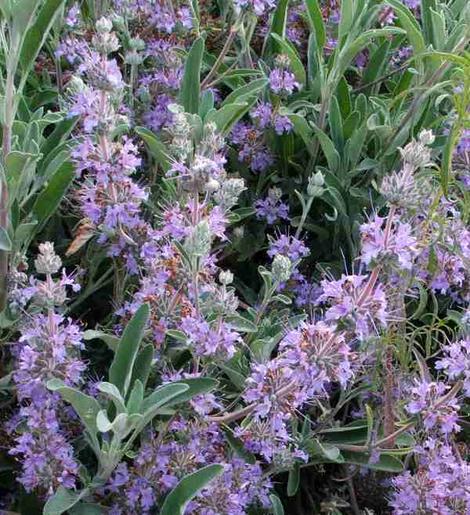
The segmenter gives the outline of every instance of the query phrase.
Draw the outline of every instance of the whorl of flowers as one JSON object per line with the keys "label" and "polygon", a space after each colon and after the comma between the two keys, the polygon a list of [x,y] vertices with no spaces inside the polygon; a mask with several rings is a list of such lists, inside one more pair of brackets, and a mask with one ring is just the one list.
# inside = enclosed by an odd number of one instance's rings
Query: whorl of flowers
{"label": "whorl of flowers", "polygon": [[289,216],[289,209],[287,205],[281,201],[282,191],[278,188],[270,188],[267,196],[263,199],[257,200],[254,205],[256,212],[257,219],[266,219],[267,224],[271,225],[275,223],[279,220],[288,220]]}
{"label": "whorl of flowers", "polygon": [[444,515],[450,515],[467,513],[470,509],[470,468],[467,462],[458,456],[450,444],[437,441],[429,438],[417,451],[419,462],[416,472],[412,474],[408,471],[392,479],[394,491],[390,503],[395,515],[413,515],[419,513],[438,513]]}
{"label": "whorl of flowers", "polygon": [[327,303],[328,307],[325,313],[326,320],[341,323],[360,339],[367,338],[378,333],[381,327],[385,326],[387,322],[387,302],[383,287],[380,283],[376,284],[371,280],[372,276],[358,275],[342,275],[340,280],[329,280],[325,279],[321,282],[322,292],[317,301]]}
{"label": "whorl of flowers", "polygon": [[289,423],[295,418],[295,412],[308,403],[313,404],[327,394],[325,388],[329,385],[337,383],[344,388],[352,378],[355,355],[346,343],[343,334],[337,332],[335,327],[320,321],[312,324],[305,323],[299,329],[288,332],[280,343],[277,357],[265,363],[256,364],[247,380],[247,387],[244,394],[244,399],[252,408],[252,421],[237,430],[237,434],[241,437],[249,449],[261,453],[268,461],[284,459],[290,454],[292,458],[305,456],[301,451],[292,445],[292,437],[289,430]]}
{"label": "whorl of flowers", "polygon": [[411,400],[406,406],[406,410],[411,414],[419,414],[423,419],[424,426],[427,431],[435,430],[447,434],[459,431],[460,427],[457,422],[458,420],[458,411],[460,407],[453,393],[445,383],[439,382],[429,382],[425,380],[417,382],[411,390]]}
{"label": "whorl of flowers", "polygon": [[36,274],[42,277],[33,279],[28,287],[29,307],[30,312],[24,315],[25,320],[16,349],[17,367],[13,377],[21,404],[19,412],[10,422],[10,431],[16,434],[15,445],[9,453],[15,456],[21,456],[22,470],[19,480],[28,492],[36,488],[44,494],[50,494],[60,485],[73,489],[78,472],[78,464],[75,460],[73,450],[60,423],[60,417],[62,408],[60,399],[46,388],[48,380],[57,378],[72,386],[80,383],[86,366],[80,358],[80,351],[83,347],[81,328],[71,320],[64,317],[59,311],[66,299],[66,285],[73,284],[72,280],[64,281],[65,273],[57,279],[53,276],[58,274],[62,265],[60,258],[55,254],[53,244],[47,242],[39,245],[39,253],[35,261]]}
{"label": "whorl of flowers", "polygon": [[103,18],[97,22],[97,31],[90,44],[76,55],[76,64],[79,77],[74,88],[70,88],[71,98],[70,116],[79,116],[84,132],[78,143],[72,152],[77,174],[82,179],[76,195],[80,211],[83,217],[81,229],[91,236],[96,232],[99,243],[107,243],[111,256],[122,256],[127,259],[128,270],[133,273],[137,272],[133,255],[138,239],[145,236],[147,227],[141,216],[141,203],[147,199],[147,193],[132,177],[141,163],[136,147],[131,140],[124,137],[121,141],[112,140],[111,134],[118,124],[126,119],[117,110],[123,96],[125,85],[115,59],[109,58],[108,54],[119,49],[118,37],[111,31],[112,25],[108,19]]}
{"label": "whorl of flowers", "polygon": [[251,507],[269,505],[268,493],[271,486],[269,479],[263,477],[262,470],[258,463],[250,464],[228,453],[223,433],[218,425],[197,419],[188,420],[177,418],[171,422],[166,437],[162,440],[150,436],[143,444],[137,455],[130,464],[122,463],[116,470],[111,479],[103,490],[103,496],[111,500],[111,513],[123,515],[132,509],[144,514],[151,513],[155,506],[159,506],[161,500],[178,482],[182,477],[212,463],[224,464],[224,473],[204,489],[192,500],[187,509],[192,513],[219,514],[243,514]]}
{"label": "whorl of flowers", "polygon": [[450,344],[444,348],[444,356],[436,362],[436,368],[439,370],[443,370],[450,380],[454,380],[463,379],[463,388],[467,397],[470,397],[470,339],[467,338]]}
{"label": "whorl of flowers", "polygon": [[361,233],[361,260],[365,265],[378,264],[390,261],[403,269],[410,270],[413,264],[413,261],[418,251],[416,238],[412,234],[412,228],[410,224],[396,221],[384,227],[385,223],[385,219],[377,215],[369,222],[361,225],[360,229]]}

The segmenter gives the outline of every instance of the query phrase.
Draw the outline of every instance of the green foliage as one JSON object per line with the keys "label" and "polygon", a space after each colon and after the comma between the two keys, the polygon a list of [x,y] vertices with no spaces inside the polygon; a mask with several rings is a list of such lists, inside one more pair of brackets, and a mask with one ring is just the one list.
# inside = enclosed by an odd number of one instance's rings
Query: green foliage
{"label": "green foliage", "polygon": [[164,503],[161,510],[161,515],[183,515],[187,504],[205,487],[214,479],[222,473],[224,469],[222,465],[209,465],[183,478],[173,490],[165,499]]}

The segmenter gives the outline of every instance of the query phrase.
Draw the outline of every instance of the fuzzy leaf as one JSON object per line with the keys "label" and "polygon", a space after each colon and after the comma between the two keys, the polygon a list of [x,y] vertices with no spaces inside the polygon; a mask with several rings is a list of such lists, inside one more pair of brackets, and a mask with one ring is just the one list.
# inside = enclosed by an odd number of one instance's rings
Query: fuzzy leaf
{"label": "fuzzy leaf", "polygon": [[97,431],[96,418],[101,408],[97,401],[93,397],[89,396],[74,388],[66,386],[64,382],[58,379],[52,379],[48,381],[47,386],[49,390],[58,392],[64,400],[70,403],[79,416],[86,428],[87,428],[91,435],[95,435]]}
{"label": "fuzzy leaf", "polygon": [[38,196],[33,206],[32,211],[38,222],[38,230],[42,227],[51,215],[56,212],[57,208],[65,194],[71,184],[74,177],[74,170],[72,165],[69,161],[65,161],[55,173]]}
{"label": "fuzzy leaf", "polygon": [[160,515],[183,515],[188,504],[195,496],[215,478],[223,472],[224,468],[222,465],[214,464],[205,467],[183,478],[173,490],[166,497],[161,510]]}
{"label": "fuzzy leaf", "polygon": [[87,490],[80,491],[76,491],[68,490],[61,486],[59,487],[52,497],[49,498],[44,507],[43,511],[43,515],[60,515],[68,510],[78,503],[87,493]]}
{"label": "fuzzy leaf", "polygon": [[132,387],[131,382],[132,373],[137,356],[139,348],[150,313],[148,304],[143,304],[137,311],[127,325],[118,345],[109,373],[110,382],[114,384],[119,390],[124,398],[129,388]]}
{"label": "fuzzy leaf", "polygon": [[322,15],[319,4],[317,0],[304,0],[307,10],[308,17],[312,31],[314,31],[318,47],[322,49],[325,43],[326,39],[326,34]]}
{"label": "fuzzy leaf", "polygon": [[199,36],[194,42],[187,56],[186,61],[179,99],[186,112],[191,113],[198,113],[199,109],[200,93],[200,77],[203,53],[204,53],[204,40]]}

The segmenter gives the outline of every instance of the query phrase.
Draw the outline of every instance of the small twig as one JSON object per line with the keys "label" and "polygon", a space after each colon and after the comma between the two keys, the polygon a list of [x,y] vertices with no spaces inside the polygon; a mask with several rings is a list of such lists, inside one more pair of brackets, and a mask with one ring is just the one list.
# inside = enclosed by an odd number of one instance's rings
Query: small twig
{"label": "small twig", "polygon": [[388,449],[382,447],[395,440],[398,436],[414,426],[415,422],[413,421],[407,424],[386,437],[379,440],[373,445],[369,447],[365,445],[342,444],[338,444],[334,445],[339,449],[353,452],[366,452],[375,449],[386,452]]}
{"label": "small twig", "polygon": [[203,80],[201,84],[201,89],[206,88],[212,78],[216,73],[218,69],[222,63],[230,48],[234,40],[237,33],[237,28],[233,26],[230,30],[228,37],[223,47],[214,64],[208,74]]}
{"label": "small twig", "polygon": [[[255,402],[235,412],[229,413],[225,415],[219,416],[212,416],[208,417],[208,421],[222,424],[226,424],[245,417],[253,412],[257,405],[257,403]],[[296,383],[292,381],[282,388],[275,393],[276,397],[281,398],[286,395],[292,390]]]}
{"label": "small twig", "polygon": [[400,72],[409,67],[410,63],[408,59],[406,62],[397,68],[392,71],[373,81],[362,85],[354,89],[354,93],[356,93],[380,83],[385,80],[389,78],[395,74]]}
{"label": "small twig", "polygon": [[361,513],[357,500],[357,498],[355,492],[354,485],[352,477],[349,477],[347,481],[348,488],[350,496],[350,502],[351,508],[354,514],[355,515],[360,515]]}

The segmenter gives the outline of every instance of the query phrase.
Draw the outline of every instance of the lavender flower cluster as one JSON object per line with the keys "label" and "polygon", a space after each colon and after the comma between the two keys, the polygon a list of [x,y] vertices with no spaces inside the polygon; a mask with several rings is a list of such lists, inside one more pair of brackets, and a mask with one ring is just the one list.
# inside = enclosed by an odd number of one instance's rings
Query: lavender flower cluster
{"label": "lavender flower cluster", "polygon": [[[414,122],[416,96],[407,115],[386,102],[419,72],[405,69],[415,51],[406,42],[405,20],[424,17],[420,3],[405,0],[400,8],[366,2],[367,9],[333,0],[285,5],[273,0],[235,0],[229,7],[206,1],[116,0],[110,4],[68,5],[52,58],[43,50],[41,63],[54,63],[63,126],[70,127],[57,151],[40,168],[47,187],[49,167],[65,153],[75,173],[56,213],[63,236],[53,237],[54,217],[46,225],[30,191],[12,209],[12,230],[0,230],[0,252],[9,252],[6,308],[0,316],[8,376],[0,381],[0,400],[6,390],[6,429],[1,431],[17,482],[48,513],[164,514],[229,515],[282,512],[285,499],[296,495],[300,507],[305,491],[310,513],[341,513],[340,496],[354,513],[372,513],[358,488],[365,469],[382,471],[368,479],[385,492],[380,507],[397,515],[470,513],[470,471],[465,437],[470,389],[470,233],[468,199],[468,131],[456,95],[468,96],[464,88],[448,88],[456,73],[443,85],[450,91],[433,100],[453,127],[442,130],[426,116],[407,132],[386,124]],[[305,467],[321,475],[348,471],[348,491],[328,481],[314,493]],[[48,140],[17,159],[24,169],[49,145]],[[39,224],[41,231],[24,246],[14,238]],[[17,162],[2,155],[2,166],[8,173]],[[38,220],[22,218],[29,204]],[[25,132],[26,121],[18,119],[14,131]],[[18,509],[15,498],[0,508]],[[377,65],[387,55],[389,68]],[[21,187],[10,177],[8,187]]]}

